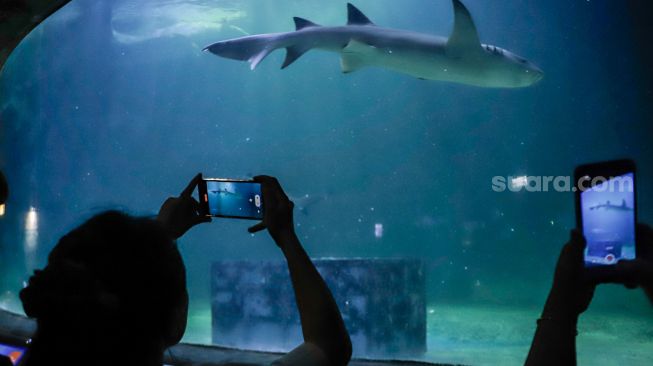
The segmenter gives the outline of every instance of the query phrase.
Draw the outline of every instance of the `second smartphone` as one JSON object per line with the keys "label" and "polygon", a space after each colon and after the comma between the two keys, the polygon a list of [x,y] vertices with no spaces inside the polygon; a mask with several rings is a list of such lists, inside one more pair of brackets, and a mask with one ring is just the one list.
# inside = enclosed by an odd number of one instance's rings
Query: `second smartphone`
{"label": "second smartphone", "polygon": [[636,259],[636,200],[635,183],[636,171],[634,162],[630,160],[614,161],[583,165],[576,168],[575,177],[577,183],[576,198],[577,223],[587,241],[584,258],[586,267],[615,265],[620,259]]}
{"label": "second smartphone", "polygon": [[262,220],[264,211],[261,184],[253,181],[215,178],[204,178],[198,186],[200,207],[200,213],[207,216],[234,218],[257,220]]}

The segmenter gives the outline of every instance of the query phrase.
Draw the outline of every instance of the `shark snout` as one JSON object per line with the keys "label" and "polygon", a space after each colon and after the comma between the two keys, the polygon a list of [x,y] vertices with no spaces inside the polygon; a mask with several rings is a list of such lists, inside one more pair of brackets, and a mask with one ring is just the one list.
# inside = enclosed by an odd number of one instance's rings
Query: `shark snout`
{"label": "shark snout", "polygon": [[538,67],[534,65],[533,65],[531,69],[532,70],[529,70],[532,75],[533,81],[533,83],[535,83],[541,80],[544,76],[544,72]]}
{"label": "shark snout", "polygon": [[529,65],[529,67],[524,70],[521,78],[521,86],[529,86],[534,84],[540,81],[544,77],[544,73],[541,69],[534,65]]}

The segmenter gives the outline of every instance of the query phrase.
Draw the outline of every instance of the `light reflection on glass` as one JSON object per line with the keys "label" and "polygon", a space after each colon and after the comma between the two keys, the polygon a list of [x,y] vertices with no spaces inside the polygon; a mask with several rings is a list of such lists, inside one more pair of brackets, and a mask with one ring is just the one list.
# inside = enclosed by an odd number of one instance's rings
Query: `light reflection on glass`
{"label": "light reflection on glass", "polygon": [[35,207],[30,207],[30,208],[26,215],[25,224],[24,250],[25,254],[25,265],[28,270],[35,268],[35,257],[38,241],[38,212]]}

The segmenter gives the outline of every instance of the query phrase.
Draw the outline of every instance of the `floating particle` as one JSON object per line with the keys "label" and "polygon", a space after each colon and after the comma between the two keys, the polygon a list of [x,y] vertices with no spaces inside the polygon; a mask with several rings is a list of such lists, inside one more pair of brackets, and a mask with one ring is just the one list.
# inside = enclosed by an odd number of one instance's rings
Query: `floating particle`
{"label": "floating particle", "polygon": [[376,238],[382,238],[384,233],[383,223],[376,223],[374,226],[374,233]]}

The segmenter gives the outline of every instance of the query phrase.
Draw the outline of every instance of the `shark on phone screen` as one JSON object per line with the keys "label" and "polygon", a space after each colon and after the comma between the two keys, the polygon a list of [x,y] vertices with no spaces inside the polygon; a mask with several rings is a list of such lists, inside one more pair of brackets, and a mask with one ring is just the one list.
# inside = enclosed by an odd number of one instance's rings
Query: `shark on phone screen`
{"label": "shark on phone screen", "polygon": [[608,211],[634,211],[634,209],[628,206],[625,199],[624,199],[620,205],[612,204],[609,200],[604,204],[599,204],[595,206],[588,208],[591,210],[598,210],[602,209]]}

